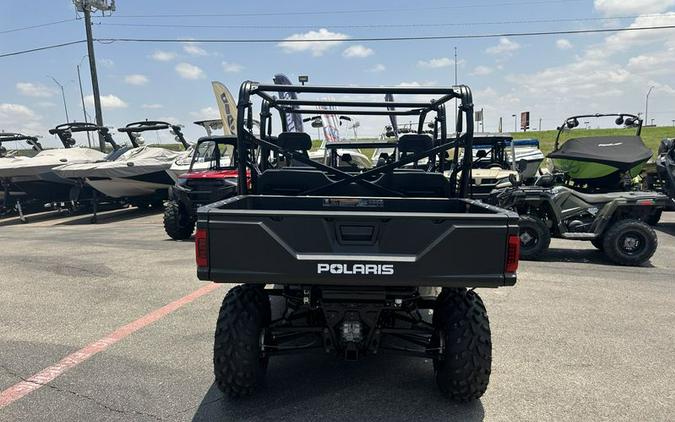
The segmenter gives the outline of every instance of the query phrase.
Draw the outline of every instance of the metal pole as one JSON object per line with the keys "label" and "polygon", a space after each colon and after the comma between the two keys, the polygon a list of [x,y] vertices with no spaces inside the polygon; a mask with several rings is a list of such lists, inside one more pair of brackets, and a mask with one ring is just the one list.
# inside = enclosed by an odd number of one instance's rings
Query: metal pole
{"label": "metal pole", "polygon": [[[455,45],[454,50],[454,85],[457,86],[458,84],[458,73],[457,52],[457,48]],[[455,128],[455,132],[457,126],[458,100],[459,99],[455,98],[455,106],[453,115],[454,115]]]}
{"label": "metal pole", "polygon": [[[77,73],[78,77],[79,87],[81,98],[82,107],[84,116],[84,122],[88,124],[87,113],[84,98],[81,77],[80,66],[79,63],[76,67],[77,69]],[[87,139],[88,143],[88,147],[91,148],[91,141],[90,132],[86,130]]]}
{"label": "metal pole", "polygon": [[68,116],[67,101],[66,103],[64,88],[62,84],[52,76],[48,76],[59,86],[62,94],[62,98],[65,112],[66,122],[70,122],[69,115]]}
{"label": "metal pole", "polygon": [[648,117],[649,98],[652,91],[655,87],[656,86],[651,86],[648,91],[647,95],[646,96],[645,114],[645,118],[644,122],[646,123],[649,122]]}
{"label": "metal pole", "polygon": [[514,132],[515,132],[519,131],[517,129],[517,116],[518,115],[514,114],[511,116],[514,117]]}
{"label": "metal pole", "polygon": [[[87,2],[83,8],[85,23],[89,61],[94,102],[96,118],[96,124],[101,127],[104,125],[101,107],[100,94],[96,67],[93,41],[91,17],[91,7]],[[102,134],[99,132],[99,146],[101,151],[105,151],[105,142]]]}
{"label": "metal pole", "polygon": [[541,128],[542,118],[539,118],[538,132],[539,131],[541,131]]}

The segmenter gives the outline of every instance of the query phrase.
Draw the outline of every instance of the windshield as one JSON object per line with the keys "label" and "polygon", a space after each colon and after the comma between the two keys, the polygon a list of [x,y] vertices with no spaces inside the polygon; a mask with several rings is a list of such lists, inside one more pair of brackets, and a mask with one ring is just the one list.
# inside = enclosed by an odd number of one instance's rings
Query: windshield
{"label": "windshield", "polygon": [[236,168],[236,163],[233,145],[225,143],[213,141],[205,141],[198,144],[194,151],[191,169],[206,170],[224,170]]}

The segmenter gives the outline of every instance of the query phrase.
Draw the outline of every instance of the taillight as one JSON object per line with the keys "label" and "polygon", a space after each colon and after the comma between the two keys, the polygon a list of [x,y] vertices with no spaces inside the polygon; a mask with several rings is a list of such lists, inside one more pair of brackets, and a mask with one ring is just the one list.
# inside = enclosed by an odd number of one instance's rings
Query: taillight
{"label": "taillight", "polygon": [[505,272],[510,273],[514,273],[517,271],[519,263],[520,247],[520,239],[518,235],[509,235],[508,239],[507,248],[507,258],[505,268]]}
{"label": "taillight", "polygon": [[637,202],[638,205],[641,206],[651,206],[655,205],[655,201],[650,199],[646,199],[648,200],[642,200]]}
{"label": "taillight", "polygon": [[195,241],[196,263],[198,267],[208,267],[209,262],[208,255],[209,254],[208,245],[207,231],[204,229],[197,229],[195,235]]}

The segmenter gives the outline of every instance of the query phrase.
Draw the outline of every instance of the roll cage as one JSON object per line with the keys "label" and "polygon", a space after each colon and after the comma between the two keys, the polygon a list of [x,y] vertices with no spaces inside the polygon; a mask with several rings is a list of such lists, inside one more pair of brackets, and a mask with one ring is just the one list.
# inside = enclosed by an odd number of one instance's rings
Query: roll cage
{"label": "roll cage", "polygon": [[643,122],[639,117],[639,116],[627,113],[609,113],[607,114],[597,113],[595,114],[591,114],[571,116],[564,121],[562,125],[557,128],[558,130],[556,137],[554,148],[554,151],[558,150],[561,136],[566,129],[573,129],[579,126],[579,119],[588,118],[617,117],[615,121],[616,125],[625,125],[626,128],[631,127],[636,127],[636,136],[640,136],[642,128]]}
{"label": "roll cage", "polygon": [[[238,184],[238,194],[245,195],[256,190],[258,176],[266,170],[273,167],[273,157],[283,156],[288,159],[324,172],[332,177],[325,185],[302,192],[301,195],[331,195],[339,187],[353,183],[366,187],[377,196],[407,196],[403,193],[372,183],[375,178],[426,158],[431,162],[430,170],[436,172],[450,171],[450,196],[467,197],[470,190],[472,146],[474,125],[472,93],[469,87],[462,85],[450,88],[412,87],[373,87],[268,85],[246,80],[241,86],[239,94],[237,122]],[[417,134],[424,134],[424,123],[428,115],[435,113],[431,146],[405,155],[399,154],[396,159],[368,170],[353,173],[310,160],[307,155],[282,145],[272,134],[272,109],[279,113],[282,132],[286,133],[286,113],[382,116],[418,116]],[[440,98],[429,101],[377,101],[317,99],[280,99],[275,96],[281,92],[350,96],[379,95],[434,95]],[[454,98],[459,100],[456,135],[449,140],[445,104]],[[253,130],[253,97],[261,98],[259,130],[257,137]],[[459,149],[464,149],[464,159],[459,169]],[[246,184],[248,168],[251,176],[251,185]],[[448,150],[454,148],[454,156],[449,160]],[[466,130],[462,129],[466,120]]]}
{"label": "roll cage", "polygon": [[137,139],[138,134],[147,131],[169,130],[176,136],[176,140],[181,143],[186,150],[187,150],[190,146],[185,139],[180,126],[162,121],[154,121],[144,120],[146,121],[141,121],[129,123],[123,128],[118,128],[118,131],[127,134],[134,148],[139,147]]}

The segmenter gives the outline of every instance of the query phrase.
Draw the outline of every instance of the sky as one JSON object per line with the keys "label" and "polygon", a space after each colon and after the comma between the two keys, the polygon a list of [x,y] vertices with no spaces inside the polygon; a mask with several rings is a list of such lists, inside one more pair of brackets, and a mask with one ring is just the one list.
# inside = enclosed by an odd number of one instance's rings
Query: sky
{"label": "sky", "polygon": [[[496,131],[501,117],[505,131],[514,129],[513,114],[530,111],[532,129],[553,129],[566,117],[574,114],[645,111],[645,97],[650,87],[649,118],[659,125],[675,126],[675,30],[587,34],[551,35],[532,37],[502,36],[480,39],[370,42],[349,41],[361,37],[482,34],[675,25],[675,0],[471,0],[414,2],[394,0],[323,2],[299,0],[283,2],[263,0],[244,2],[160,0],[117,0],[117,10],[110,16],[93,18],[95,38],[162,38],[185,39],[240,38],[303,39],[340,38],[343,42],[286,44],[134,43],[99,43],[95,45],[105,125],[118,128],[130,122],[147,119],[167,120],[185,125],[184,131],[190,140],[206,134],[192,121],[219,117],[210,81],[221,81],[236,95],[243,80],[271,82],[274,73],[286,73],[293,82],[300,75],[308,75],[312,84],[393,86],[397,85],[448,86],[454,83],[454,47],[458,52],[458,81],[472,87],[476,109],[484,109],[485,131]],[[94,116],[85,44],[75,45],[0,59],[0,130],[43,135],[46,144],[55,143],[46,130],[65,121],[61,91],[51,77],[63,84],[70,120],[84,120],[75,66],[81,62],[85,101],[89,115]],[[85,23],[77,17],[71,0],[33,0],[29,11],[24,0],[3,0],[0,5],[0,54],[83,39]],[[361,118],[360,135],[379,135],[387,121],[378,118]],[[14,29],[61,20],[67,22],[19,31]]]}

